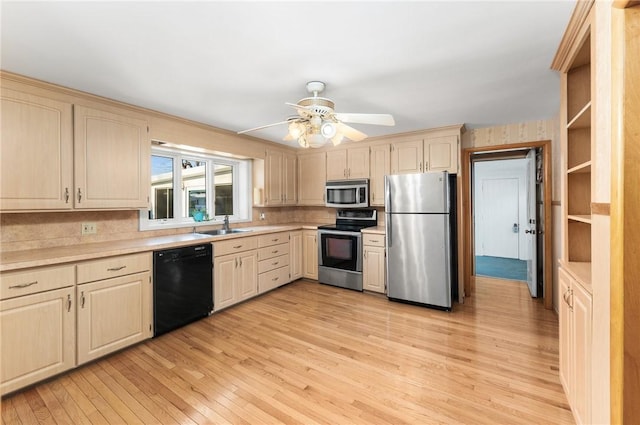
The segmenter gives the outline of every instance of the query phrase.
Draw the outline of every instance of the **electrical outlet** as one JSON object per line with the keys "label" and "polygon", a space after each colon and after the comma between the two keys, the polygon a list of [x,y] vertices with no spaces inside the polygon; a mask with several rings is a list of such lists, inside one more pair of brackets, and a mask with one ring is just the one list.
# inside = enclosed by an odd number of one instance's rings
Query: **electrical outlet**
{"label": "electrical outlet", "polygon": [[90,222],[88,223],[82,223],[81,234],[83,235],[96,234],[97,232],[97,227],[96,223]]}
{"label": "electrical outlet", "polygon": [[264,212],[260,213],[260,217],[259,215],[260,220],[265,220],[265,213]]}

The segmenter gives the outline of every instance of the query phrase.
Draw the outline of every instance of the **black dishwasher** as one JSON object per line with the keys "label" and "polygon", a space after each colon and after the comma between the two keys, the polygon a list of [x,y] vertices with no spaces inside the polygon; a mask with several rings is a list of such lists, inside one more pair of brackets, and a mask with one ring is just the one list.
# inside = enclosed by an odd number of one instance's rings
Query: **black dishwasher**
{"label": "black dishwasher", "polygon": [[153,268],[154,280],[154,336],[160,335],[211,314],[213,310],[212,244],[202,244],[154,252]]}

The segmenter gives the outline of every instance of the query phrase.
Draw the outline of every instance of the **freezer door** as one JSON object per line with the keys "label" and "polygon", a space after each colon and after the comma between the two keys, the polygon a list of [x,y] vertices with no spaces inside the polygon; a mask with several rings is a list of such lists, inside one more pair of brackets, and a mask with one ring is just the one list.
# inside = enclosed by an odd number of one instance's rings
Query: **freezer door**
{"label": "freezer door", "polygon": [[386,267],[388,290],[388,297],[396,299],[431,305],[451,309],[450,245],[449,218],[448,214],[385,214],[387,261]]}
{"label": "freezer door", "polygon": [[385,176],[385,211],[389,213],[449,213],[449,190],[448,185],[449,180],[447,172],[429,172],[429,173],[394,175]]}

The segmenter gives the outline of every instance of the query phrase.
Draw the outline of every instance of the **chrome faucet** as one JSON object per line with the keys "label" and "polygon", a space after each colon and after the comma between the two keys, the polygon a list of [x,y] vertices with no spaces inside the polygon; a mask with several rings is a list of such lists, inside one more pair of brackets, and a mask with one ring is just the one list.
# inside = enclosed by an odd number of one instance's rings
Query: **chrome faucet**
{"label": "chrome faucet", "polygon": [[225,214],[223,226],[223,230],[228,231],[232,229],[230,229],[229,220],[229,216]]}

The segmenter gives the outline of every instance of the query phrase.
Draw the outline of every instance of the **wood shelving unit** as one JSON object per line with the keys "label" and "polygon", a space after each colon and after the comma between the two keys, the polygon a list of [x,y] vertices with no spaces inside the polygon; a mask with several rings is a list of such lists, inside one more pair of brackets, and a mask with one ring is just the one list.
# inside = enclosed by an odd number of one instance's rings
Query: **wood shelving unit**
{"label": "wood shelving unit", "polygon": [[565,75],[566,120],[564,124],[566,161],[564,173],[565,185],[563,200],[564,206],[564,224],[565,251],[562,265],[587,287],[591,286],[591,221],[592,161],[592,125],[593,115],[592,100],[591,37],[587,36],[578,51],[574,60]]}

